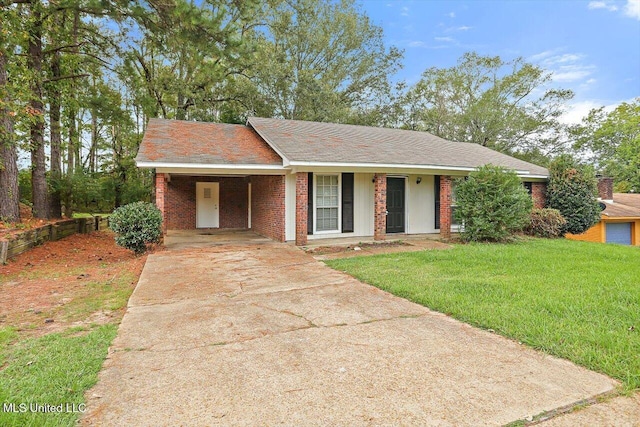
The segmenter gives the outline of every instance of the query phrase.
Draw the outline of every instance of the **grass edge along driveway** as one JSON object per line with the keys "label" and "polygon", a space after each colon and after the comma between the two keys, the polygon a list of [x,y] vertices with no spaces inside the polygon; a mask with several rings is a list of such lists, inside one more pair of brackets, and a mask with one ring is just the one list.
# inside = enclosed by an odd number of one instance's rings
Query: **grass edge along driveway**
{"label": "grass edge along driveway", "polygon": [[403,253],[327,261],[328,265],[384,290],[481,328],[489,329],[549,354],[570,360],[589,369],[603,373],[621,381],[624,393],[640,389],[640,248],[565,240],[524,239],[516,243],[456,245],[452,250]]}

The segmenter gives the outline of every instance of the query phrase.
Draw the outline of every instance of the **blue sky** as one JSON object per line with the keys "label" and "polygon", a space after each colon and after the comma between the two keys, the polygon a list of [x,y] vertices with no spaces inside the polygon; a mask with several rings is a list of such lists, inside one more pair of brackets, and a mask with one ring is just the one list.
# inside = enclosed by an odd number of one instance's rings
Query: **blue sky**
{"label": "blue sky", "polygon": [[623,101],[628,101],[640,96],[640,0],[607,0],[591,1],[569,0],[492,1],[460,0],[361,0],[362,8],[375,24],[383,28],[387,44],[396,46],[404,50],[404,67],[395,78],[412,83],[417,81],[424,70],[430,67],[452,67],[466,51],[475,51],[483,55],[498,55],[507,61],[521,56],[553,73],[553,86],[571,89],[576,93],[564,118],[565,122],[576,122],[592,108],[602,106],[613,107]]}

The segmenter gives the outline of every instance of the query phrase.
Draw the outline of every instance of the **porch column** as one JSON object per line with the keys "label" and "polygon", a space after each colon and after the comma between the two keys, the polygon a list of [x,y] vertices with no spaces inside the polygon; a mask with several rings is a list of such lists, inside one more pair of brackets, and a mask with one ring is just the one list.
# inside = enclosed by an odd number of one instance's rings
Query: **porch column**
{"label": "porch column", "polygon": [[452,181],[451,176],[446,176],[444,175],[440,177],[440,237],[446,240],[451,238],[451,217],[452,213],[451,208],[451,201]]}
{"label": "porch column", "polygon": [[532,194],[533,204],[534,208],[541,209],[545,207],[546,203],[546,189],[547,185],[546,182],[532,182]]}
{"label": "porch column", "polygon": [[296,175],[296,209],[295,213],[296,229],[296,246],[302,246],[307,244],[307,229],[308,207],[308,172],[298,172]]}
{"label": "porch column", "polygon": [[385,173],[383,173],[374,175],[374,240],[385,240],[386,236],[386,227],[387,205],[386,195],[387,191],[387,182]]}
{"label": "porch column", "polygon": [[162,215],[162,233],[166,235],[167,227],[167,221],[165,207],[165,196],[167,189],[166,174],[162,173],[156,173],[155,180],[155,204],[157,208],[161,211]]}

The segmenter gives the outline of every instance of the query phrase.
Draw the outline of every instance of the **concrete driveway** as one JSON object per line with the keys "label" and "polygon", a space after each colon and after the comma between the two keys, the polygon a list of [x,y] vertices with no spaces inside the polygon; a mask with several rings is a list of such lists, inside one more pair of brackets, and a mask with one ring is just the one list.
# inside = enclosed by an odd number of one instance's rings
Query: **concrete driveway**
{"label": "concrete driveway", "polygon": [[86,425],[305,425],[387,426],[392,425],[502,425],[573,404],[613,390],[618,384],[609,378],[524,347],[517,343],[475,328],[386,293],[333,270],[293,246],[264,242],[165,251],[149,257],[96,386],[87,393],[88,411],[82,421]]}

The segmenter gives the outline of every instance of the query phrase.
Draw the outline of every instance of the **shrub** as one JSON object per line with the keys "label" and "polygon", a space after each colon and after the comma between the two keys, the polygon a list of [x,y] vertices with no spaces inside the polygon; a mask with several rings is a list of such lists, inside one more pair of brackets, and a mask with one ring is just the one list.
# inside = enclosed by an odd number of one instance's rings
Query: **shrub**
{"label": "shrub", "polygon": [[463,225],[462,238],[468,241],[502,241],[516,232],[521,230],[528,224],[532,203],[531,198],[515,172],[504,168],[491,165],[486,165],[471,173],[466,180],[457,181],[457,185],[455,193],[457,207],[456,212],[456,217]]}
{"label": "shrub", "polygon": [[556,209],[544,208],[546,209],[532,209],[530,216],[530,222],[524,231],[531,236],[547,238],[556,238],[562,236],[562,230],[566,223],[566,221],[559,211]]}
{"label": "shrub", "polygon": [[115,210],[109,219],[110,228],[117,233],[116,242],[118,245],[134,251],[137,255],[143,253],[147,250],[147,244],[159,242],[162,234],[161,223],[162,225],[162,215],[159,209],[150,203],[142,202],[136,202],[119,207]]}
{"label": "shrub", "polygon": [[580,234],[586,231],[599,221],[601,210],[596,198],[597,190],[597,180],[592,169],[578,164],[574,159],[567,155],[563,155],[552,161],[549,167],[550,176],[547,191],[547,203],[548,207],[559,210],[567,222],[562,228],[562,233]]}

